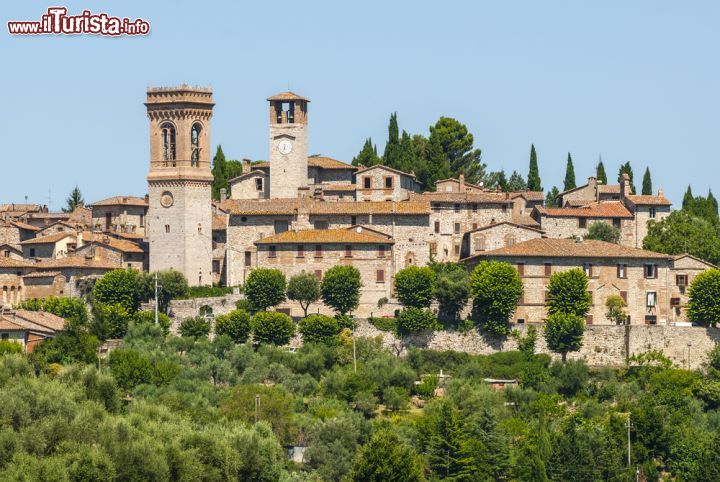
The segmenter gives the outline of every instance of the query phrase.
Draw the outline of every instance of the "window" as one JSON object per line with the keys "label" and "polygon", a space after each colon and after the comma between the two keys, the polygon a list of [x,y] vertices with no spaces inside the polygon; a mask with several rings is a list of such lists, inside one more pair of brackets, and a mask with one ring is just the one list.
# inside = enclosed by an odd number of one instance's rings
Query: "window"
{"label": "window", "polygon": [[434,232],[437,234],[441,233],[440,232],[440,221],[435,221],[434,224]]}
{"label": "window", "polygon": [[590,263],[584,263],[583,265],[583,269],[587,277],[592,277],[593,274],[592,269],[593,265]]}
{"label": "window", "polygon": [[656,324],[657,322],[657,317],[654,315],[646,315],[645,318],[645,324]]}
{"label": "window", "polygon": [[350,245],[345,245],[345,257],[347,257],[349,258],[353,256],[352,251],[352,246]]}
{"label": "window", "polygon": [[9,258],[10,256],[10,250],[5,250],[4,253],[4,257]]}
{"label": "window", "polygon": [[323,256],[323,252],[322,245],[318,245],[320,244],[316,245],[315,246],[315,256],[316,258],[320,258]]}
{"label": "window", "polygon": [[108,212],[106,213],[105,214],[105,228],[106,230],[110,230],[112,225],[112,213]]}
{"label": "window", "polygon": [[213,260],[212,263],[212,269],[213,273],[219,274],[220,270],[220,261],[218,260]]}
{"label": "window", "polygon": [[378,257],[381,258],[385,258],[386,254],[385,253],[386,250],[385,245],[379,245],[378,248]]}
{"label": "window", "polygon": [[472,212],[477,212],[478,207],[477,203],[473,203],[472,206]]}
{"label": "window", "polygon": [[316,220],[314,223],[314,228],[317,230],[324,230],[328,229],[330,223],[326,220]]}
{"label": "window", "polygon": [[617,278],[622,279],[626,279],[627,277],[627,264],[618,264],[617,267]]}
{"label": "window", "polygon": [[250,251],[245,251],[244,254],[244,264],[246,267],[250,267],[251,265],[251,259],[252,255]]}
{"label": "window", "polygon": [[644,277],[647,279],[652,279],[657,278],[657,265],[653,264],[645,264],[644,267]]}
{"label": "window", "polygon": [[586,320],[586,324],[593,324],[593,315],[586,315],[585,322]]}
{"label": "window", "polygon": [[435,255],[437,254],[437,242],[433,242],[429,243],[430,250],[430,254],[434,256]]}
{"label": "window", "polygon": [[[173,125],[169,123],[164,123],[161,127],[162,138],[163,144],[163,160],[166,161],[166,166],[168,161],[174,161],[175,159],[175,129]],[[175,163],[173,162],[172,164],[174,167]]]}
{"label": "window", "polygon": [[544,263],[544,275],[547,277],[551,276],[552,270],[552,264],[550,263]]}
{"label": "window", "polygon": [[454,230],[455,234],[459,234],[461,231],[461,224],[459,223],[455,223],[454,226]]}
{"label": "window", "polygon": [[459,212],[460,210],[460,204],[454,204],[454,210],[455,212]]}
{"label": "window", "polygon": [[277,234],[288,231],[288,221],[284,220],[278,220],[274,221],[274,226],[275,234]]}
{"label": "window", "polygon": [[520,276],[524,276],[524,270],[525,264],[523,263],[518,263],[517,265],[517,269],[518,273]]}
{"label": "window", "polygon": [[485,240],[484,236],[477,236],[475,239],[475,251],[484,251],[485,249]]}
{"label": "window", "polygon": [[369,177],[364,177],[363,180],[363,188],[366,189],[371,189],[371,178]]}
{"label": "window", "polygon": [[202,227],[200,223],[198,223],[198,228],[197,226],[198,234],[202,234]]}
{"label": "window", "polygon": [[167,224],[165,226],[165,231],[166,233],[170,233],[170,226],[171,225]]}
{"label": "window", "polygon": [[145,221],[144,214],[140,214],[139,217],[139,225],[140,227],[144,227],[145,225]]}
{"label": "window", "polygon": [[656,216],[656,208],[654,207],[650,207],[649,210],[649,217],[651,218],[655,218]]}
{"label": "window", "polygon": [[2,340],[6,341],[9,340],[9,334],[7,333],[3,333],[2,336]]}
{"label": "window", "polygon": [[385,271],[381,269],[376,271],[376,282],[380,283],[384,283],[385,281]]}
{"label": "window", "polygon": [[505,213],[507,213],[507,208],[509,207],[505,204],[503,204],[502,208],[502,212]]}
{"label": "window", "polygon": [[620,291],[620,296],[623,300],[626,305],[627,305],[628,293],[627,291]]}
{"label": "window", "polygon": [[199,144],[199,140],[201,129],[200,124],[194,123],[191,129],[191,166],[195,167],[199,167],[200,148]]}
{"label": "window", "polygon": [[457,257],[458,256],[460,255],[460,251],[461,245],[458,243],[457,242],[454,246],[454,253]]}
{"label": "window", "polygon": [[271,258],[276,258],[277,256],[277,251],[276,246],[272,245],[270,245],[269,248],[269,252],[268,256]]}
{"label": "window", "polygon": [[357,224],[357,217],[355,216],[351,216],[351,225],[353,225],[353,226]]}
{"label": "window", "polygon": [[680,275],[676,275],[676,285],[679,286],[684,287],[688,285],[688,275],[684,274],[678,274]]}
{"label": "window", "polygon": [[392,189],[393,187],[393,177],[389,176],[390,177],[385,177],[385,188],[388,189]]}
{"label": "window", "polygon": [[259,177],[258,176],[255,180],[256,190],[259,191],[263,191],[263,178]]}
{"label": "window", "polygon": [[613,221],[613,226],[618,229],[622,228],[621,227],[621,222],[620,218],[614,218]]}
{"label": "window", "polygon": [[586,228],[587,226],[587,218],[581,217],[579,218],[578,219],[578,227],[581,228]]}
{"label": "window", "polygon": [[515,238],[512,236],[506,236],[505,241],[506,246],[509,247],[513,246],[515,243]]}
{"label": "window", "polygon": [[647,292],[646,297],[646,306],[649,307],[655,307],[656,305],[657,300],[657,296],[656,292]]}
{"label": "window", "polygon": [[297,246],[297,257],[303,257],[305,256],[304,249],[304,245],[300,244],[299,244]]}
{"label": "window", "polygon": [[30,248],[30,257],[35,257],[36,253],[35,248]]}
{"label": "window", "polygon": [[318,280],[322,280],[322,270],[315,270],[315,276],[316,276]]}

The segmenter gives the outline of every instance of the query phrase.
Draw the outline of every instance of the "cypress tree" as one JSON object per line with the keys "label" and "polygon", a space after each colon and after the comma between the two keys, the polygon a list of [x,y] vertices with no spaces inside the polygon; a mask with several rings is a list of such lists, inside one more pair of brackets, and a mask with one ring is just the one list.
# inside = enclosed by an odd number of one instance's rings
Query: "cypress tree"
{"label": "cypress tree", "polygon": [[367,138],[365,142],[362,149],[358,155],[352,159],[352,166],[357,166],[361,165],[367,167],[369,167],[380,163],[381,161],[377,155],[377,151],[376,146],[373,145],[371,138]]}
{"label": "cypress tree", "polygon": [[646,167],[646,170],[643,177],[642,191],[642,195],[652,195],[653,191],[650,170],[649,172],[649,167]]}
{"label": "cypress tree", "polygon": [[600,159],[596,167],[596,179],[601,183],[605,185],[607,185],[607,177],[606,173],[602,159]]}
{"label": "cypress tree", "polygon": [[405,172],[416,171],[416,165],[415,150],[411,136],[407,132],[403,130],[399,147],[399,166],[396,168]]}
{"label": "cypress tree", "polygon": [[690,184],[688,187],[685,194],[684,195],[683,199],[682,208],[685,209],[689,208],[692,203],[694,199]]}
{"label": "cypress tree", "polygon": [[227,188],[227,164],[221,145],[218,145],[216,153],[213,159],[212,173],[214,178],[212,186],[212,198],[219,201],[220,195],[220,189]]}
{"label": "cypress tree", "polygon": [[622,181],[622,176],[624,173],[628,174],[630,183],[631,190],[631,194],[636,194],[636,189],[634,184],[634,180],[633,171],[629,161],[623,164],[622,164],[619,170],[618,177],[618,182],[621,183]]}
{"label": "cypress tree", "polygon": [[527,188],[531,191],[542,191],[541,180],[539,174],[536,151],[533,143],[531,147],[529,170],[527,181]]}
{"label": "cypress tree", "polygon": [[570,152],[568,154],[565,177],[564,182],[564,191],[566,191],[575,188],[576,186],[575,176],[573,163]]}
{"label": "cypress tree", "polygon": [[714,209],[714,211],[717,215],[718,209],[718,203],[712,192],[710,188],[708,194],[707,199],[708,201]]}
{"label": "cypress tree", "polygon": [[397,113],[391,113],[388,129],[388,140],[386,144],[383,159],[383,164],[390,167],[398,169],[400,162],[400,144],[399,131],[397,119]]}

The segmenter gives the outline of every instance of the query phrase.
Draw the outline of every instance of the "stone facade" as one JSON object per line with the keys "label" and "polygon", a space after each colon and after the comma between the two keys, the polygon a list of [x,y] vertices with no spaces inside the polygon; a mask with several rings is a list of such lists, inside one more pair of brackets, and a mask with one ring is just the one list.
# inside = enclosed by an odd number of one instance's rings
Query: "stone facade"
{"label": "stone facade", "polygon": [[270,165],[270,196],[274,198],[295,198],[299,196],[299,190],[308,186],[307,123],[307,108],[308,100],[294,94],[287,92],[267,99],[270,103],[270,137],[269,141]]}
{"label": "stone facade", "polygon": [[411,192],[420,192],[420,186],[414,176],[382,165],[376,165],[371,167],[359,170],[356,174],[357,195],[356,196],[358,201],[403,201],[408,199]]}
{"label": "stone facade", "polygon": [[131,234],[146,235],[146,226],[148,206],[149,199],[129,196],[118,196],[96,202],[91,206],[92,210],[92,226],[97,230],[112,231]]}
{"label": "stone facade", "polygon": [[688,290],[690,285],[698,274],[706,270],[715,268],[715,266],[690,255],[685,254],[674,256],[673,266],[670,273],[670,300],[671,312],[670,319],[674,322],[688,322],[687,316]]}
{"label": "stone facade", "polygon": [[268,174],[261,170],[253,170],[229,181],[231,191],[231,198],[236,199],[265,199],[269,197],[269,189]]}
{"label": "stone facade", "polygon": [[476,255],[484,251],[490,251],[532,239],[536,239],[542,237],[542,231],[536,228],[516,224],[511,222],[506,221],[478,228],[465,233],[462,243],[461,258],[466,258],[473,255]]}

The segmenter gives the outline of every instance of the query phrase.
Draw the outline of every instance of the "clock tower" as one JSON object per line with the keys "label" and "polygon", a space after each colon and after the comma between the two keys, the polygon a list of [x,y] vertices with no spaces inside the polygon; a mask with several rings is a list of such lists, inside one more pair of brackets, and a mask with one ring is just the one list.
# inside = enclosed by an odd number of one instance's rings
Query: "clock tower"
{"label": "clock tower", "polygon": [[177,87],[148,88],[146,106],[150,124],[150,170],[147,178],[148,182],[149,203],[147,235],[149,243],[149,271],[175,269],[184,274],[191,286],[212,285],[212,222],[211,189],[213,178],[210,165],[210,121],[214,104],[211,89],[183,86]]}
{"label": "clock tower", "polygon": [[270,114],[270,147],[269,151],[270,171],[270,185],[269,194],[270,198],[295,198],[299,196],[299,190],[307,188],[308,184],[307,123],[307,107],[309,100],[291,92],[284,92],[268,98]]}

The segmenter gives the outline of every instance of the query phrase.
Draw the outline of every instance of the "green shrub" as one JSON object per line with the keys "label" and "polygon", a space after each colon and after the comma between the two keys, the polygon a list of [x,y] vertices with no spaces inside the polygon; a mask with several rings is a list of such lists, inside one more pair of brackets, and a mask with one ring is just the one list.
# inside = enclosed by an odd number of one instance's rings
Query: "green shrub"
{"label": "green shrub", "polygon": [[181,322],[179,329],[180,333],[183,337],[205,338],[209,335],[211,327],[210,322],[203,317],[197,316],[199,317],[193,317],[187,318]]}
{"label": "green shrub", "polygon": [[404,388],[391,386],[383,390],[383,403],[388,410],[395,411],[403,410],[407,409],[409,402],[409,397],[407,392]]}
{"label": "green shrub", "polygon": [[550,372],[557,387],[558,392],[566,396],[573,396],[586,387],[589,377],[589,371],[586,363],[582,360],[572,360],[565,363],[554,362],[550,367]]}
{"label": "green shrub", "polygon": [[432,397],[437,386],[439,378],[434,375],[428,375],[422,378],[422,382],[414,386],[413,390],[416,394],[425,399],[428,399]]}
{"label": "green shrub", "polygon": [[410,266],[397,272],[395,279],[395,283],[398,299],[403,306],[407,308],[428,308],[433,300],[434,287],[436,278],[435,273],[431,268],[427,267]]}
{"label": "green shrub", "polygon": [[325,274],[322,281],[321,288],[322,298],[325,304],[333,309],[337,314],[346,315],[356,309],[359,303],[360,291],[362,285],[360,273],[358,269],[352,266],[346,265],[336,265],[328,270]]}
{"label": "green shrub", "polygon": [[90,333],[96,336],[99,340],[104,341],[108,339],[119,339],[124,337],[127,332],[129,323],[133,315],[126,310],[122,304],[115,303],[107,304],[96,301],[93,306],[93,319],[89,325]]}
{"label": "green shrub", "polygon": [[127,313],[132,314],[137,311],[140,301],[140,294],[139,290],[140,282],[140,274],[134,270],[129,268],[127,269],[119,269],[111,271],[103,275],[95,284],[93,291],[93,298],[95,303],[101,303],[107,305],[120,305]]}
{"label": "green shrub", "polygon": [[189,287],[186,294],[176,299],[190,299],[197,298],[218,297],[222,297],[233,293],[233,287],[207,286],[192,286],[194,287]]}
{"label": "green shrub", "polygon": [[712,269],[703,272],[697,275],[692,282],[689,289],[689,297],[687,313],[690,321],[705,326],[716,326],[720,321],[720,295],[720,270],[716,269]]}
{"label": "green shrub", "polygon": [[398,333],[398,319],[391,317],[368,317],[368,322],[374,326],[379,330],[387,332]]}
{"label": "green shrub", "polygon": [[523,285],[516,269],[508,263],[483,261],[476,266],[471,275],[470,287],[473,298],[473,318],[480,327],[492,334],[504,336],[510,333],[508,323],[511,316],[515,311],[519,300],[523,293]]}
{"label": "green shrub", "polygon": [[51,297],[42,299],[32,299],[21,302],[18,308],[33,311],[45,311],[74,322],[81,324],[85,324],[88,320],[88,312],[86,304],[82,299],[65,297]]}
{"label": "green shrub", "polygon": [[[154,311],[138,311],[132,316],[132,320],[137,324],[155,324],[155,316]],[[172,321],[168,315],[162,312],[158,312],[158,324],[161,328],[164,334],[168,335],[170,331],[172,325]]]}
{"label": "green shrub", "polygon": [[356,326],[356,322],[354,318],[350,315],[346,315],[336,314],[335,317],[341,330],[346,329],[352,330]]}
{"label": "green shrub", "polygon": [[4,356],[4,355],[8,354],[23,353],[23,346],[19,342],[8,340],[0,340],[0,356]]}
{"label": "green shrub", "polygon": [[246,297],[254,311],[264,311],[271,307],[275,306],[286,300],[286,281],[285,276],[280,270],[274,269],[259,268],[252,271],[248,277],[244,287]]}
{"label": "green shrub", "polygon": [[253,317],[252,324],[254,339],[257,343],[264,344],[283,345],[287,344],[295,333],[295,327],[291,318],[287,314],[276,312],[259,312]]}
{"label": "green shrub", "polygon": [[341,329],[337,320],[334,318],[318,314],[314,314],[307,317],[299,321],[299,330],[303,337],[303,340],[307,342],[325,342],[334,339],[339,333]]}
{"label": "green shrub", "polygon": [[216,320],[215,331],[216,335],[227,335],[236,343],[244,343],[249,337],[251,330],[251,317],[248,312],[241,310],[234,310],[226,315],[217,316]]}
{"label": "green shrub", "polygon": [[437,328],[437,319],[432,311],[425,309],[410,307],[402,310],[398,318],[397,323],[398,329],[400,333],[406,334],[424,330]]}

